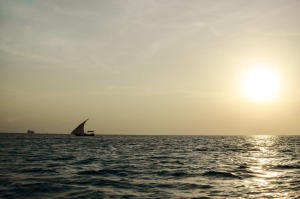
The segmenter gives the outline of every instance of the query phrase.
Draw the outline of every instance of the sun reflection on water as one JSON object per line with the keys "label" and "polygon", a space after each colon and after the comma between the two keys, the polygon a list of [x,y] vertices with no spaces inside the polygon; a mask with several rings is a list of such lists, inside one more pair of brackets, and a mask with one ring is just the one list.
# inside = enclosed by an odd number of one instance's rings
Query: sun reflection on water
{"label": "sun reflection on water", "polygon": [[[270,170],[271,165],[275,165],[279,163],[280,160],[276,149],[276,141],[277,137],[268,135],[258,135],[249,137],[249,141],[252,145],[252,149],[248,152],[249,156],[248,163],[249,169],[254,175],[254,177],[245,180],[245,185],[254,193],[261,192],[265,192],[266,190],[270,190],[270,194],[273,193],[279,194],[279,190],[276,190],[278,185],[276,183],[277,179],[283,174],[279,172],[271,169]],[[268,195],[263,195],[266,196]]]}

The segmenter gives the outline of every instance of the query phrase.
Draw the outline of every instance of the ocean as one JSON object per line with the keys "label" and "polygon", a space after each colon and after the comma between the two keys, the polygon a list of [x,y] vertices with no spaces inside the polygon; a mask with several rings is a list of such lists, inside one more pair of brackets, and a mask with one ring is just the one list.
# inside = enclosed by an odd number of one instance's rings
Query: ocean
{"label": "ocean", "polygon": [[70,135],[16,134],[0,134],[0,198],[281,198],[300,198],[300,136],[128,136],[98,135],[94,137],[78,137]]}

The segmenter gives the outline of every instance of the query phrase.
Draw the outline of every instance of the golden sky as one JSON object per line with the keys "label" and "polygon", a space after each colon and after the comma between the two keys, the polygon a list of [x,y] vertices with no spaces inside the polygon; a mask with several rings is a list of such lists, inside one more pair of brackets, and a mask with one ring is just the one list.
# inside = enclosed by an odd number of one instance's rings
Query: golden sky
{"label": "golden sky", "polygon": [[[25,132],[30,128],[37,132],[62,133],[69,133],[80,123],[90,117],[85,130],[94,130],[96,134],[281,134],[300,134],[300,55],[300,0],[200,0],[192,1],[172,0],[168,1],[152,0],[147,1],[131,0],[48,1],[40,0],[0,0],[0,132]],[[268,69],[265,75],[257,76],[255,70],[263,66]]]}

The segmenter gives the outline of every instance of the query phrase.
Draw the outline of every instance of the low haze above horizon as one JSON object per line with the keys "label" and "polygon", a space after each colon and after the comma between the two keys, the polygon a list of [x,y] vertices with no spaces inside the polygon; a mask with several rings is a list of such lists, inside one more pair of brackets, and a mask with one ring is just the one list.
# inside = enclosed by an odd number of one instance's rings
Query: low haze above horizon
{"label": "low haze above horizon", "polygon": [[29,129],[44,133],[70,133],[80,123],[89,118],[85,130],[94,130],[96,134],[208,134],[282,134],[300,134],[300,55],[300,0],[224,0],[169,1],[107,0],[67,1],[55,0],[51,1],[37,0],[0,0],[0,100],[0,132],[25,132]]}

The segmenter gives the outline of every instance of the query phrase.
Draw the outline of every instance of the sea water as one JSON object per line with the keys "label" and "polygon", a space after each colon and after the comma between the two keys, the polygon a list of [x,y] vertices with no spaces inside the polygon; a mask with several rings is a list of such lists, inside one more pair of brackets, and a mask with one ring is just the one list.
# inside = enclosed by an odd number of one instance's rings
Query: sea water
{"label": "sea water", "polygon": [[0,198],[299,198],[300,194],[300,136],[112,136],[78,137],[70,135],[14,134],[0,134]]}

